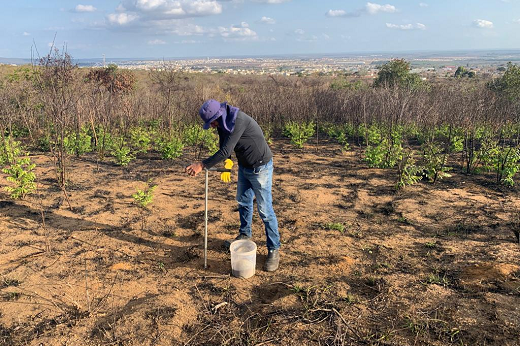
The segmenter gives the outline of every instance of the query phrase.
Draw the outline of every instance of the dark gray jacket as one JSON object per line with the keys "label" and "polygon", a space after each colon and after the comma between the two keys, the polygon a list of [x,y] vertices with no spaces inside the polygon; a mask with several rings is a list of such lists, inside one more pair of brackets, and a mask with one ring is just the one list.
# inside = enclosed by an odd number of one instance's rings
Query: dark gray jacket
{"label": "dark gray jacket", "polygon": [[261,129],[257,122],[252,118],[243,112],[239,110],[236,120],[234,129],[232,133],[228,133],[220,127],[217,127],[220,141],[220,149],[212,156],[207,159],[202,161],[206,168],[210,168],[226,159],[230,157],[234,149],[239,165],[246,168],[254,168],[267,163],[272,159],[272,154]]}

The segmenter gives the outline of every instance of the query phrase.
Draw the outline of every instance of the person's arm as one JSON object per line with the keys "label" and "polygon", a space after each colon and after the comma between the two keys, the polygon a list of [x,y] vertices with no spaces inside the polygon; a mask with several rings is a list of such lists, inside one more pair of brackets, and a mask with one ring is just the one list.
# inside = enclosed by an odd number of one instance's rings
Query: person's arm
{"label": "person's arm", "polygon": [[234,130],[231,134],[222,136],[220,149],[212,156],[202,161],[205,168],[210,168],[222,161],[230,157],[236,145],[244,132],[246,127],[244,123],[238,121],[237,118],[237,123]]}

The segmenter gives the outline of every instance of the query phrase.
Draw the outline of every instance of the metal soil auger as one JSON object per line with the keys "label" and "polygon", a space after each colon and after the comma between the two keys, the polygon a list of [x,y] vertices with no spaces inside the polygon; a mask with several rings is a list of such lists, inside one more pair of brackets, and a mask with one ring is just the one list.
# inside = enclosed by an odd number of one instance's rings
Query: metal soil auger
{"label": "metal soil auger", "polygon": [[219,168],[212,168],[208,169],[205,169],[205,219],[204,240],[204,269],[207,269],[207,248],[208,228],[208,172],[210,171],[223,172],[231,172],[231,169]]}

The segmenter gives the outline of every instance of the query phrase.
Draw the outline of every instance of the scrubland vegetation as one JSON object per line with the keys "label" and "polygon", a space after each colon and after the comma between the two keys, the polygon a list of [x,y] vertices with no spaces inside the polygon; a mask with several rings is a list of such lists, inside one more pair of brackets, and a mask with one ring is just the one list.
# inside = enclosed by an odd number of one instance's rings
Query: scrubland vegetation
{"label": "scrubland vegetation", "polygon": [[[161,71],[128,71],[112,65],[105,68],[79,69],[68,54],[55,50],[32,66],[0,67],[0,164],[2,168],[0,230],[4,236],[1,271],[0,344],[152,345],[518,345],[520,296],[518,250],[520,203],[517,187],[520,153],[520,67],[510,64],[499,79],[487,80],[460,72],[452,78],[425,80],[410,72],[409,62],[395,59],[382,66],[375,81],[354,75],[297,77],[180,74],[165,65]],[[229,256],[220,245],[237,232],[233,185],[212,185],[211,237],[209,242],[210,272],[201,270],[202,184],[181,174],[183,166],[218,150],[217,134],[202,130],[197,110],[208,97],[228,102],[257,119],[275,155],[274,205],[279,218],[282,237],[282,266],[274,275],[258,272],[249,282],[229,277]],[[264,239],[260,222],[255,219],[255,240]],[[265,257],[259,245],[259,262]]]}

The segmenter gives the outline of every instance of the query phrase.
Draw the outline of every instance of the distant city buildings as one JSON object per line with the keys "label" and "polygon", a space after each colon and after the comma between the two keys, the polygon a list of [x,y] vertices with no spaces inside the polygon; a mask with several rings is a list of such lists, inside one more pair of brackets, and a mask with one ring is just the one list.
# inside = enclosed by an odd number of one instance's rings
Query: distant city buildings
{"label": "distant city buildings", "polygon": [[[120,68],[136,70],[162,70],[166,69],[186,73],[226,74],[237,75],[273,75],[296,76],[326,75],[331,76],[357,76],[368,79],[376,78],[380,66],[392,59],[379,56],[364,56],[366,57],[309,58],[208,58],[160,61],[154,60],[115,61]],[[417,73],[424,79],[439,77],[452,77],[459,66],[463,66],[481,76],[494,76],[502,73],[496,69],[505,62],[478,62],[478,57],[471,57],[476,63],[468,64],[468,58],[448,57],[436,57],[420,59],[410,59],[413,73]]]}
{"label": "distant city buildings", "polygon": [[115,64],[121,68],[136,70],[169,70],[187,73],[224,74],[237,75],[268,75],[301,76],[323,75],[330,76],[353,76],[365,79],[373,79],[378,75],[379,67],[393,58],[402,58],[410,62],[412,69],[411,73],[417,73],[424,79],[453,77],[458,68],[462,67],[473,75],[485,78],[499,76],[504,71],[508,61],[520,63],[520,52],[514,54],[510,52],[506,55],[488,53],[484,55],[451,55],[441,56],[437,54],[412,54],[396,57],[386,54],[353,56],[341,57],[261,57],[239,58],[206,58],[159,60],[128,60],[122,59],[112,60],[103,58],[95,60],[81,59],[76,61],[80,67],[105,67],[109,64]]}

